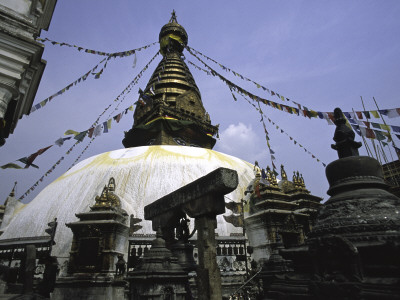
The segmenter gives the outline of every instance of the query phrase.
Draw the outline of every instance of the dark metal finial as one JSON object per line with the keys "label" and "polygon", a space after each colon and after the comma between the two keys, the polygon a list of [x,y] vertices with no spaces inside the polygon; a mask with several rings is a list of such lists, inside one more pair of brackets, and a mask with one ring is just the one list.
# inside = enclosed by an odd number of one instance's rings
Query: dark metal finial
{"label": "dark metal finial", "polygon": [[16,196],[15,195],[15,189],[17,184],[17,180],[14,184],[13,189],[12,187],[12,191],[11,191],[9,196],[12,197]]}
{"label": "dark metal finial", "polygon": [[178,23],[177,20],[176,13],[174,9],[173,10],[171,14],[171,17],[169,21],[169,23],[174,23],[172,22]]}
{"label": "dark metal finial", "polygon": [[358,148],[360,148],[362,144],[359,142],[354,141],[355,136],[354,132],[348,123],[343,113],[340,108],[335,108],[334,113],[334,121],[336,128],[333,139],[337,143],[331,145],[332,149],[337,150],[339,158],[342,158],[352,156],[359,156]]}

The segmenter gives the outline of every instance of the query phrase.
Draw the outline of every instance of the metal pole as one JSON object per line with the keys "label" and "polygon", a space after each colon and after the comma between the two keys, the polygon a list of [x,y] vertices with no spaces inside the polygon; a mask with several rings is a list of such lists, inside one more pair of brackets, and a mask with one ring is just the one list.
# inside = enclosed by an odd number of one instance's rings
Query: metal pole
{"label": "metal pole", "polygon": [[[379,110],[380,110],[378,105],[377,102],[373,96],[373,99],[377,108],[379,115],[383,122],[386,126],[386,128],[387,132],[390,137],[390,138],[394,144],[393,139],[391,133],[388,128],[388,126]],[[399,155],[397,153],[396,151],[397,156],[398,155],[398,159],[400,159]],[[390,153],[391,155],[390,146],[389,148]],[[393,161],[393,156],[392,159]]]}
{"label": "metal pole", "polygon": [[[372,152],[370,150],[366,140],[363,134],[362,133],[361,131],[361,136],[362,138],[367,151],[368,156],[373,157]],[[356,119],[357,120],[358,120],[356,116],[356,114],[353,108],[352,109],[352,110]]]}
{"label": "metal pole", "polygon": [[241,213],[243,220],[243,230],[244,242],[245,260],[246,274],[246,278],[249,274],[248,264],[247,253],[247,247],[245,231],[244,214],[244,204],[245,200],[242,199],[241,202]]}
{"label": "metal pole", "polygon": [[[377,152],[374,140],[372,139],[371,141],[373,145],[374,150],[376,155],[377,160],[382,164],[379,156]],[[364,111],[366,111],[363,99],[362,100],[362,96],[360,96]],[[366,119],[368,123],[369,121],[369,119],[366,114]]]}

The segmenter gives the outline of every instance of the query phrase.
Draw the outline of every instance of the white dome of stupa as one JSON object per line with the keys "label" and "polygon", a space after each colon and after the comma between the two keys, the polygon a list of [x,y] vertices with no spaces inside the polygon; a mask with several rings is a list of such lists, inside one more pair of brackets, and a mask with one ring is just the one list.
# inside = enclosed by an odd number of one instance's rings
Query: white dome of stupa
{"label": "white dome of stupa", "polygon": [[[238,158],[208,149],[182,146],[144,146],[111,151],[91,157],[79,163],[49,185],[44,189],[27,205],[21,208],[14,216],[2,235],[1,239],[23,237],[44,236],[47,223],[57,217],[58,225],[52,255],[68,258],[72,239],[72,231],[64,224],[77,221],[76,213],[89,211],[89,207],[94,205],[96,196],[101,194],[103,187],[108,184],[109,178],[114,177],[116,184],[115,194],[119,196],[121,200],[122,208],[136,217],[144,219],[144,207],[165,195],[199,178],[220,167],[230,168],[236,170],[239,176],[239,184],[236,190],[227,195],[226,202],[230,199],[239,202],[248,184],[253,178],[253,165]],[[226,222],[220,214],[218,218],[217,234],[224,235],[241,232],[242,228],[236,228]],[[153,233],[150,221],[141,221],[143,228],[136,233]]]}

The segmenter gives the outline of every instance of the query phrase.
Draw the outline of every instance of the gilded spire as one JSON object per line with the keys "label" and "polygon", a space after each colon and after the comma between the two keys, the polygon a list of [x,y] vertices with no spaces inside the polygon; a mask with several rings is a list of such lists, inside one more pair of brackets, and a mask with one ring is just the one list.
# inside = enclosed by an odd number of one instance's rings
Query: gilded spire
{"label": "gilded spire", "polygon": [[298,180],[296,176],[296,172],[294,170],[293,173],[292,181],[297,188],[298,186]]}
{"label": "gilded spire", "polygon": [[284,169],[284,167],[285,166],[281,165],[281,176],[282,180],[287,180],[287,175]]}
{"label": "gilded spire", "polygon": [[100,196],[96,196],[95,199],[95,205],[91,208],[94,210],[99,210],[119,208],[121,207],[121,202],[118,196],[113,193],[115,190],[115,182],[114,178],[110,178],[108,186],[104,186],[104,187]]}
{"label": "gilded spire", "polygon": [[12,190],[9,195],[10,197],[14,197],[15,195],[15,191],[17,183],[18,182],[15,182],[13,187]]}
{"label": "gilded spire", "polygon": [[124,147],[131,147],[149,145],[176,145],[197,146],[211,149],[216,142],[213,137],[218,131],[218,127],[211,125],[210,118],[203,105],[200,92],[190,71],[183,59],[183,51],[188,42],[188,37],[185,29],[177,21],[175,11],[173,11],[170,21],[162,27],[159,36],[160,48],[163,58],[156,68],[144,90],[139,92],[140,96],[134,114],[134,123],[132,129],[126,133],[123,141]]}
{"label": "gilded spire", "polygon": [[301,173],[300,175],[300,185],[304,190],[305,188],[305,184],[304,179]]}
{"label": "gilded spire", "polygon": [[267,166],[267,180],[270,182],[271,186],[276,187],[278,187],[277,179],[275,175],[271,170],[269,166]]}

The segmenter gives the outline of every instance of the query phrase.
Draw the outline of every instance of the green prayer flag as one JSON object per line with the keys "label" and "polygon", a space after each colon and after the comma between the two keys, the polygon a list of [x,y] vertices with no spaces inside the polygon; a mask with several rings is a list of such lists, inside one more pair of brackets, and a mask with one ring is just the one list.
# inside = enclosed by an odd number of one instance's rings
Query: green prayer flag
{"label": "green prayer flag", "polygon": [[0,166],[1,169],[7,169],[11,168],[16,169],[23,169],[22,167],[14,163],[9,163],[7,164],[6,164],[2,166]]}

